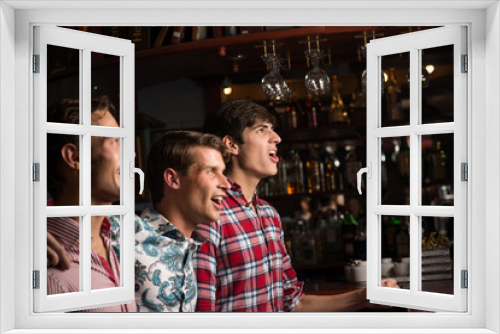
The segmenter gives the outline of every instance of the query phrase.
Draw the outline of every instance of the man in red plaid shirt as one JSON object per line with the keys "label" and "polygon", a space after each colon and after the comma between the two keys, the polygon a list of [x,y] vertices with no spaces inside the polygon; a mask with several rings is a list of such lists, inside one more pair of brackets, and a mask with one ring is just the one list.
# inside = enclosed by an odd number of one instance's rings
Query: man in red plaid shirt
{"label": "man in red plaid shirt", "polygon": [[[374,306],[366,300],[366,290],[362,289],[347,293],[328,296],[307,295],[303,293],[303,283],[298,281],[289,256],[286,251],[280,217],[274,208],[256,195],[256,187],[262,179],[276,174],[279,159],[277,146],[282,139],[273,130],[273,117],[267,109],[253,102],[240,100],[225,102],[206,118],[205,130],[221,137],[231,155],[231,160],[227,165],[227,174],[230,187],[227,198],[222,201],[221,217],[218,221],[198,225],[197,229],[208,241],[204,243],[194,258],[198,284],[198,296],[197,311],[238,311],[242,312],[299,311],[311,312],[332,311],[341,311],[348,312]],[[386,286],[397,287],[396,280],[386,280],[381,283]]]}

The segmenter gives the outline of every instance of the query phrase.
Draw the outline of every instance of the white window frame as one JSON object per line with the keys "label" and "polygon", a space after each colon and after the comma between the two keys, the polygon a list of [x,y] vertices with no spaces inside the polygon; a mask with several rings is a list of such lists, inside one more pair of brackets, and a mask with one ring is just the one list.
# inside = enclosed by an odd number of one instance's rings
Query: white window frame
{"label": "white window frame", "polygon": [[[109,305],[128,304],[135,299],[134,265],[135,261],[135,239],[134,224],[135,210],[133,173],[135,128],[134,79],[134,44],[127,40],[51,26],[34,26],[34,54],[39,56],[39,73],[33,73],[34,93],[34,162],[39,164],[39,181],[33,184],[34,200],[34,269],[39,272],[39,288],[34,290],[34,312],[67,311],[87,309]],[[47,258],[45,254],[47,247],[47,218],[80,216],[79,232],[80,238],[80,291],[66,294],[47,295]],[[48,45],[78,50],[80,60],[79,72],[80,124],[71,124],[47,122],[47,79]],[[80,136],[80,169],[79,192],[80,204],[76,206],[47,206],[47,134],[59,134]],[[121,216],[120,223],[120,282],[119,287],[96,290],[91,289],[91,215]],[[92,52],[115,56],[119,59],[120,126],[116,128],[91,125],[91,56]],[[91,136],[112,137],[120,138],[120,151],[120,205],[97,206],[91,205]]]}
{"label": "white window frame", "polygon": [[[457,25],[437,28],[396,36],[372,40],[367,47],[367,163],[371,168],[371,177],[367,179],[367,250],[368,257],[367,295],[371,302],[427,310],[464,312],[467,308],[467,290],[461,287],[461,270],[467,270],[467,224],[467,182],[461,181],[461,163],[467,163],[467,135],[466,131],[467,91],[467,73],[461,73],[461,56],[467,54],[466,27]],[[421,80],[410,80],[410,97],[409,124],[401,126],[382,126],[382,102],[381,97],[382,57],[395,54],[408,53],[410,78],[420,78],[419,73],[422,73],[422,50],[449,45],[453,45],[453,118],[451,122],[427,124],[421,122],[422,95]],[[453,294],[432,293],[421,290],[422,273],[421,220],[423,216],[434,217],[454,217]],[[422,175],[422,135],[451,134],[453,138],[454,161],[449,161],[453,167],[454,206],[439,206],[421,205]],[[404,216],[408,217],[410,222],[410,289],[392,289],[381,286],[381,242],[383,238],[381,224],[383,215]],[[393,137],[410,137],[410,160],[409,205],[384,205],[381,201],[382,192],[381,171],[381,139]]]}
{"label": "white window frame", "polygon": [[[334,333],[349,329],[349,333],[410,333],[409,327],[420,328],[422,332],[448,333],[460,331],[466,333],[492,333],[500,331],[499,273],[500,263],[496,257],[488,257],[488,266],[485,265],[485,254],[499,254],[500,178],[498,167],[500,160],[499,111],[500,67],[500,12],[497,1],[429,2],[406,1],[402,2],[364,1],[299,2],[293,1],[239,2],[119,2],[65,2],[4,0],[0,5],[0,55],[2,75],[0,79],[0,153],[1,277],[0,332],[33,333],[44,328],[67,333],[70,326],[89,329],[93,333],[110,332],[114,329],[127,329],[128,333],[145,332],[146,326],[133,330],[139,322],[166,332],[196,332],[203,333],[236,332],[238,328],[250,328],[264,332],[311,332]],[[32,242],[32,211],[26,209],[34,204],[27,199],[32,192],[31,173],[32,111],[30,70],[32,37],[30,32],[34,24],[75,25],[265,25],[270,23],[277,25],[394,25],[427,25],[464,24],[469,27],[469,53],[470,59],[468,132],[470,136],[467,150],[471,153],[469,169],[468,219],[471,223],[468,232],[472,242],[468,247],[469,287],[468,291],[469,311],[463,314],[447,313],[432,314],[412,313],[365,314],[361,313],[325,314],[170,314],[146,315],[140,314],[112,315],[32,314],[31,268],[30,249]],[[125,6],[132,9],[104,10],[116,6]]]}

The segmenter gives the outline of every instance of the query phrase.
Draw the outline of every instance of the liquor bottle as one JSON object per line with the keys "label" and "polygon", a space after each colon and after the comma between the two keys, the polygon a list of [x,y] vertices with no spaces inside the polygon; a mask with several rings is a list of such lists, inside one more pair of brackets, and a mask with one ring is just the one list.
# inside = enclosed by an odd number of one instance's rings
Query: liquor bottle
{"label": "liquor bottle", "polygon": [[287,169],[287,165],[285,159],[282,157],[280,157],[279,160],[277,167],[278,167],[278,172],[277,177],[278,179],[276,183],[276,189],[272,192],[276,195],[282,195],[287,193],[287,184],[288,180]]}
{"label": "liquor bottle", "polygon": [[274,104],[274,112],[275,110],[277,128],[282,131],[287,130],[288,128],[287,124],[286,105],[282,104]]}
{"label": "liquor bottle", "polygon": [[318,111],[316,103],[313,101],[308,101],[307,105],[308,117],[308,127],[311,128],[316,128],[318,127],[318,123],[319,115],[318,116],[319,111]]}
{"label": "liquor bottle", "polygon": [[318,192],[322,191],[322,182],[323,184],[322,175],[322,163],[314,147],[310,147],[308,160],[307,158],[306,163],[306,177],[307,181],[308,193]]}
{"label": "liquor bottle", "polygon": [[343,190],[343,183],[342,176],[339,170],[340,162],[336,155],[333,153],[327,155],[324,162],[325,182],[325,190],[331,192]]}
{"label": "liquor bottle", "polygon": [[344,166],[344,175],[347,187],[353,188],[357,188],[357,173],[361,168],[362,164],[359,160],[355,150],[355,146],[347,145],[345,148],[347,152],[345,159]]}
{"label": "liquor bottle", "polygon": [[437,182],[441,182],[446,180],[446,154],[442,147],[440,140],[433,141],[433,146],[429,153],[427,157],[428,172],[430,172],[430,176],[432,181]]}
{"label": "liquor bottle", "polygon": [[333,210],[329,210],[325,213],[326,219],[325,244],[325,248],[326,256],[327,261],[336,261],[343,260],[343,254],[341,239],[341,225],[338,216],[337,211]]}
{"label": "liquor bottle", "polygon": [[292,129],[297,129],[298,126],[297,121],[298,117],[296,108],[294,105],[290,105],[286,107],[286,111],[287,127],[289,130]]}
{"label": "liquor bottle", "polygon": [[386,104],[387,116],[388,120],[403,120],[404,116],[403,114],[403,110],[401,106],[401,89],[397,82],[396,77],[396,68],[390,68],[390,73],[388,81],[386,85],[385,84],[386,90]]}
{"label": "liquor bottle", "polygon": [[303,163],[297,151],[291,150],[287,158],[286,165],[286,194],[299,194],[304,192],[304,178]]}
{"label": "liquor bottle", "polygon": [[385,239],[382,244],[382,257],[387,258],[392,258],[397,256],[396,237],[397,233],[400,229],[401,225],[400,221],[394,217],[391,216],[389,219],[385,220],[382,226],[382,234]]}
{"label": "liquor bottle", "polygon": [[347,113],[345,109],[341,94],[339,92],[337,75],[332,75],[332,100],[328,116],[328,123],[342,123],[346,122],[347,118]]}
{"label": "liquor bottle", "polygon": [[406,224],[402,224],[400,229],[396,236],[396,246],[397,256],[401,258],[402,257],[408,257],[409,255],[409,249],[410,245],[408,229],[408,225]]}
{"label": "liquor bottle", "polygon": [[342,222],[342,233],[343,243],[344,261],[348,262],[354,258],[356,252],[355,249],[355,238],[358,224],[356,220],[353,215],[346,211],[344,215],[344,218]]}
{"label": "liquor bottle", "polygon": [[324,263],[328,260],[326,250],[326,237],[327,225],[326,220],[322,217],[320,215],[314,233],[315,242],[316,250],[316,262],[319,264]]}
{"label": "liquor bottle", "polygon": [[410,149],[407,143],[407,137],[401,137],[401,146],[397,155],[398,170],[402,179],[402,180],[407,181],[409,180],[410,172]]}
{"label": "liquor bottle", "polygon": [[300,264],[304,263],[304,258],[303,237],[304,221],[300,220],[298,220],[296,224],[296,226],[292,234],[292,244],[293,260],[294,264]]}
{"label": "liquor bottle", "polygon": [[309,221],[304,223],[304,231],[302,241],[303,248],[304,254],[304,263],[311,264],[315,264],[317,260],[316,259],[316,252],[315,239],[314,235],[311,230],[311,226],[312,220]]}

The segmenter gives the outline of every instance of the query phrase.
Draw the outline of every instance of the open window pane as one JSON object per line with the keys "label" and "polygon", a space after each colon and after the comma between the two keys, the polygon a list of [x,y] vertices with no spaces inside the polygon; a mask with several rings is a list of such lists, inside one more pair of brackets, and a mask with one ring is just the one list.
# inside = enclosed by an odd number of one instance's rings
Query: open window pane
{"label": "open window pane", "polygon": [[81,140],[80,136],[74,135],[52,134],[47,134],[47,206],[76,206],[81,205],[80,196],[80,150]]}
{"label": "open window pane", "polygon": [[80,263],[80,223],[83,217],[52,217],[47,219],[47,230],[52,236],[65,250],[71,260],[70,268],[67,271],[59,267],[51,267],[47,269],[47,294],[52,295],[63,294],[82,291]]}
{"label": "open window pane", "polygon": [[[34,201],[34,258],[33,265],[34,277],[40,277],[40,289],[33,289],[35,312],[69,311],[95,309],[105,305],[129,303],[134,297],[133,265],[134,253],[134,190],[132,177],[124,177],[134,166],[134,96],[133,73],[134,45],[129,41],[62,28],[38,26],[34,30],[34,53],[40,56],[40,71],[33,74],[34,92],[34,176],[40,180],[33,183]],[[123,225],[120,230],[123,235],[120,244],[123,254],[120,262],[116,259],[116,288],[106,289],[92,284],[92,250],[91,239],[92,215],[106,217],[114,212],[122,216]],[[51,229],[50,220],[60,220],[65,217],[65,229],[54,228],[54,234],[75,230],[74,246],[79,244],[75,253],[78,258],[72,269],[79,278],[72,280],[74,285],[64,293],[52,294],[47,281],[50,276],[47,261],[47,227]],[[120,60],[115,80],[120,85],[119,98],[123,102],[120,106],[124,126],[120,128],[115,118],[106,110],[96,114],[96,119],[92,121],[93,100],[91,94],[91,55],[92,51],[112,55]],[[55,77],[50,77],[50,52],[58,52],[49,45],[56,45],[76,51],[79,60],[74,67],[69,66],[66,74],[73,81],[64,83],[59,90]],[[46,111],[51,99],[60,103],[58,111],[70,121],[60,121]],[[62,139],[64,144],[57,144]],[[112,248],[109,244],[107,250]]]}
{"label": "open window pane", "polygon": [[453,164],[454,158],[453,150],[454,141],[454,134],[441,134],[437,135],[430,135],[422,136],[422,205],[454,206],[453,186],[454,174]]}
{"label": "open window pane", "polygon": [[114,288],[121,286],[120,277],[120,250],[121,246],[120,229],[121,221],[124,219],[120,216],[105,217],[103,216],[92,216],[92,222],[96,224],[102,223],[99,235],[92,234],[91,239],[91,289],[94,290]]}
{"label": "open window pane", "polygon": [[[121,147],[121,139],[114,137],[104,137],[92,136],[91,141],[91,205],[110,205],[115,204],[119,205],[121,201],[120,191],[121,187]],[[109,114],[110,122],[115,122]]]}
{"label": "open window pane", "polygon": [[[91,52],[91,62],[92,66],[91,79],[91,95],[94,102],[92,107],[106,110],[110,112],[116,120],[119,125],[120,123],[120,57],[96,52]],[[94,122],[99,116],[99,114],[93,114],[92,121],[92,125],[97,126],[110,126],[110,125]],[[102,65],[106,63],[106,67]]]}
{"label": "open window pane", "polygon": [[[77,124],[81,124],[80,110],[78,102],[80,95],[79,83],[80,81],[80,50],[58,46],[51,45],[47,45],[47,105],[48,109],[47,118],[48,123],[49,122]],[[77,102],[72,104],[72,108],[65,113],[58,113],[51,115],[51,111],[57,111],[57,108],[50,108],[59,103],[60,105],[63,101],[70,104],[72,100]]]}
{"label": "open window pane", "polygon": [[410,205],[410,158],[409,137],[404,137],[389,137],[381,139],[381,155],[380,159],[381,165],[380,172],[381,170],[382,195],[381,202],[384,205]]}
{"label": "open window pane", "polygon": [[382,127],[388,126],[409,125],[409,109],[410,105],[409,84],[410,54],[408,52],[388,55],[381,57],[381,63],[384,82],[382,92],[381,106],[382,108]]}
{"label": "open window pane", "polygon": [[441,122],[453,122],[454,118],[454,64],[453,60],[454,50],[454,45],[448,45],[439,47],[425,49],[421,50],[422,66],[422,124],[436,123]]}
{"label": "open window pane", "polygon": [[453,256],[454,245],[453,241],[454,227],[454,219],[451,217],[421,217],[422,227],[422,286],[421,291],[434,292],[454,295],[453,278],[453,269],[454,265]]}
{"label": "open window pane", "polygon": [[409,289],[410,250],[409,229],[409,216],[388,216],[384,215],[381,216],[382,224],[381,257],[380,261],[381,265],[381,279],[394,278],[398,281],[398,285],[404,289]]}

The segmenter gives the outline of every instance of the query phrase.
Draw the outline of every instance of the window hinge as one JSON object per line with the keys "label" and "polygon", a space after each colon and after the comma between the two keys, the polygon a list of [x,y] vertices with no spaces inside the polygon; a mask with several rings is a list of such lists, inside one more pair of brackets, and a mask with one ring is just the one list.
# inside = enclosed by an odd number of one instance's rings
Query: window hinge
{"label": "window hinge", "polygon": [[38,270],[34,270],[33,273],[33,289],[40,289],[40,271]]}
{"label": "window hinge", "polygon": [[33,56],[33,73],[40,73],[40,55],[36,54],[34,55]]}
{"label": "window hinge", "polygon": [[466,163],[461,163],[461,181],[468,181],[468,164]]}
{"label": "window hinge", "polygon": [[468,73],[468,56],[464,54],[462,55],[461,56],[461,73]]}
{"label": "window hinge", "polygon": [[33,166],[33,181],[38,182],[40,181],[40,164],[38,163],[34,163]]}
{"label": "window hinge", "polygon": [[467,289],[468,287],[468,271],[466,270],[461,270],[461,288],[463,289]]}

